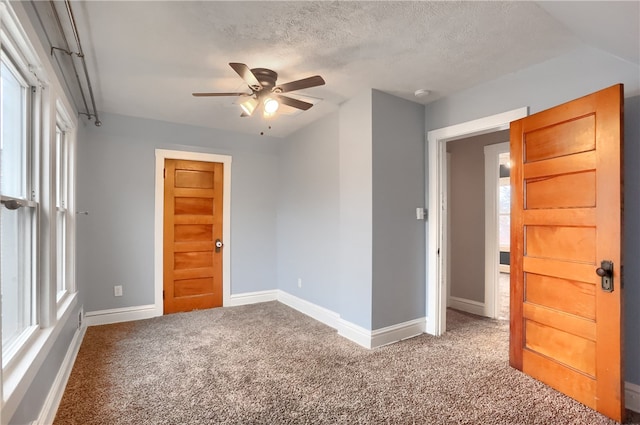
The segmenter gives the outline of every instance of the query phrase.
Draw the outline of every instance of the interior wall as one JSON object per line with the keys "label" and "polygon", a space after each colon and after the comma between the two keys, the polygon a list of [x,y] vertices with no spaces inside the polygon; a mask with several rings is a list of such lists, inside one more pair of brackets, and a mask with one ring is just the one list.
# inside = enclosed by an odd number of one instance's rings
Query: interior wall
{"label": "interior wall", "polygon": [[624,193],[625,203],[624,255],[625,259],[625,354],[625,379],[640,386],[640,344],[637,339],[640,332],[640,317],[635,306],[640,305],[640,262],[635,261],[640,243],[640,210],[638,206],[640,194],[640,182],[637,171],[631,170],[640,159],[638,147],[640,140],[637,118],[639,114],[637,96],[640,91],[640,66],[617,58],[593,48],[583,48],[551,60],[458,93],[427,105],[425,116],[427,131],[452,125],[526,106],[534,113],[591,93],[618,83],[625,85],[625,180]]}
{"label": "interior wall", "polygon": [[640,94],[640,66],[613,56],[598,49],[585,47],[573,51],[548,61],[540,63],[483,84],[456,93],[426,105],[426,126],[428,131],[484,117],[527,106],[531,114],[588,94],[595,91],[620,83],[625,84],[625,96],[630,97]]}
{"label": "interior wall", "polygon": [[[339,247],[340,243],[339,230],[340,219],[339,198],[339,149],[338,112],[335,112],[286,138],[279,155],[279,172],[277,218],[278,288],[289,293],[335,312],[339,312]],[[301,278],[301,288],[297,285]]]}
{"label": "interior wall", "polygon": [[[277,288],[276,271],[276,226],[278,167],[277,151],[281,140],[262,136],[243,135],[216,130],[111,114],[101,114],[103,126],[97,127],[87,122],[80,129],[78,139],[77,207],[81,211],[88,211],[89,215],[77,217],[77,279],[81,287],[86,312],[154,304],[154,236],[155,148],[232,155],[231,212],[231,239],[226,244],[231,250],[231,294],[273,289]],[[123,285],[123,297],[113,297],[113,285]]]}
{"label": "interior wall", "polygon": [[624,263],[625,329],[625,350],[626,380],[640,385],[640,308],[640,263],[639,259],[640,247],[640,166],[640,114],[640,96],[625,99],[624,158],[624,241],[623,259]]}
{"label": "interior wall", "polygon": [[378,329],[423,317],[425,313],[425,221],[416,219],[416,207],[425,207],[424,169],[425,134],[424,127],[424,106],[374,89],[372,95],[372,184],[373,188],[372,203],[373,216],[372,227],[373,234],[372,329]]}
{"label": "interior wall", "polygon": [[[424,106],[374,90],[369,90],[340,106],[340,110],[288,137],[280,152],[278,219],[278,280],[280,289],[340,314],[342,318],[369,331],[423,317],[425,309],[424,266],[424,222],[415,219],[415,207],[424,206]],[[298,287],[298,279],[302,279],[302,287]]]}
{"label": "interior wall", "polygon": [[371,329],[372,315],[372,196],[372,91],[367,90],[342,104],[339,110],[339,229],[340,236],[339,253],[340,287],[340,304],[339,313],[343,319],[366,329]]}
{"label": "interior wall", "polygon": [[450,235],[448,247],[450,251],[448,259],[450,273],[449,278],[450,296],[484,303],[485,283],[485,190],[484,146],[509,141],[509,131],[506,130],[447,142],[447,152],[451,153],[450,160],[448,191],[449,213],[449,227]]}

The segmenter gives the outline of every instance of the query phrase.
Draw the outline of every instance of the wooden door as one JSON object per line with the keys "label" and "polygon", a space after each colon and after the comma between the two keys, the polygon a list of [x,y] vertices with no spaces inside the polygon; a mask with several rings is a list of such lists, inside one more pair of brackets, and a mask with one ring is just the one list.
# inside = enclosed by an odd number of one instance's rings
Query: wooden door
{"label": "wooden door", "polygon": [[164,200],[164,314],[222,306],[222,247],[215,244],[222,245],[222,210],[223,164],[206,162],[165,159]]}
{"label": "wooden door", "polygon": [[[609,417],[619,421],[623,420],[624,404],[622,362],[622,274],[621,243],[622,189],[621,169],[623,86],[618,85],[511,123],[511,158],[513,162],[511,181],[513,190],[511,224],[511,312],[510,365],[526,373]],[[613,261],[613,292],[602,290],[602,280],[595,272],[603,260]]]}

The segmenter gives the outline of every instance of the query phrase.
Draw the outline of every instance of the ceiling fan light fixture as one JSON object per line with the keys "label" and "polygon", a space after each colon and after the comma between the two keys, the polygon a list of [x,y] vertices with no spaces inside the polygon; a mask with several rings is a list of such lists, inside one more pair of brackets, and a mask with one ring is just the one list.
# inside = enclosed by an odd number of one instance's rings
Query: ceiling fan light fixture
{"label": "ceiling fan light fixture", "polygon": [[269,97],[267,97],[264,101],[264,109],[265,115],[270,116],[274,115],[277,111],[279,107],[279,103],[276,99]]}
{"label": "ceiling fan light fixture", "polygon": [[[250,69],[246,64],[231,62],[230,66],[244,81],[252,92],[196,92],[191,94],[196,97],[208,97],[231,96],[240,97],[236,103],[241,106],[242,112],[241,117],[249,117],[261,108],[265,118],[274,117],[279,110],[294,109],[305,111],[312,107],[313,103],[306,102],[292,97],[280,95],[280,93],[289,93],[295,91],[324,85],[325,81],[321,76],[317,75],[289,82],[284,84],[276,85],[278,75],[275,71],[265,68],[256,68]],[[285,104],[285,108],[280,109],[280,104]]]}
{"label": "ceiling fan light fixture", "polygon": [[247,115],[251,116],[258,104],[258,102],[255,98],[251,97],[246,100],[240,104],[240,105],[242,109]]}

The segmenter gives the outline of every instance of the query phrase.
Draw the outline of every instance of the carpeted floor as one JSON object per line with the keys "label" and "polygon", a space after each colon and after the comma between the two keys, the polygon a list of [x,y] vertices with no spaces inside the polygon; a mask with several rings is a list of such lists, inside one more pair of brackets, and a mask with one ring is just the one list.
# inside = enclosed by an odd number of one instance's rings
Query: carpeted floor
{"label": "carpeted floor", "polygon": [[334,330],[280,303],[271,302],[246,306],[214,309],[166,316],[142,321],[88,328],[56,418],[56,424],[244,424],[610,424],[614,422],[508,367],[508,326],[506,322],[481,319],[453,311],[448,312],[448,333],[439,338],[424,335],[374,350],[367,350],[337,335]]}

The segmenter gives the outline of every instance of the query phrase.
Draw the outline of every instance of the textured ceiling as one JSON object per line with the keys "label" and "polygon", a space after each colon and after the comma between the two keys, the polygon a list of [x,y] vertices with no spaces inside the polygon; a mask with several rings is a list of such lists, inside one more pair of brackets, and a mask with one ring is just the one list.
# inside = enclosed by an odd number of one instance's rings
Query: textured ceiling
{"label": "textured ceiling", "polygon": [[[365,89],[372,88],[424,103],[563,54],[587,43],[603,49],[612,48],[617,55],[638,63],[637,1],[612,7],[612,2],[594,3],[588,6],[581,2],[551,4],[531,2],[333,2],[320,1],[282,2],[262,1],[258,2],[74,1],[73,5],[95,92],[99,111],[149,118],[256,134],[267,127],[260,117],[240,118],[240,111],[233,98],[193,98],[193,91],[243,91],[246,87],[227,62],[244,62],[250,67],[265,67],[278,71],[280,83],[320,73],[327,85],[295,93],[323,99],[310,110],[294,116],[282,116],[273,121],[269,135],[285,136],[337,108],[339,104]],[[626,19],[626,25],[637,32],[618,36],[620,28],[612,35],[606,29],[621,26],[614,20],[616,13]],[[603,10],[615,10],[609,22],[595,24]],[[421,87],[431,90],[431,96],[418,100],[412,94]],[[636,20],[627,16],[636,11]],[[587,12],[582,16],[579,12],[583,6]]]}

